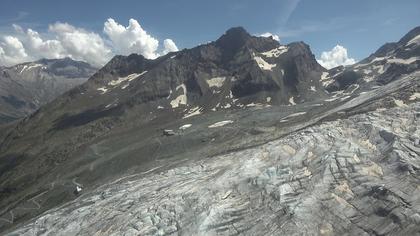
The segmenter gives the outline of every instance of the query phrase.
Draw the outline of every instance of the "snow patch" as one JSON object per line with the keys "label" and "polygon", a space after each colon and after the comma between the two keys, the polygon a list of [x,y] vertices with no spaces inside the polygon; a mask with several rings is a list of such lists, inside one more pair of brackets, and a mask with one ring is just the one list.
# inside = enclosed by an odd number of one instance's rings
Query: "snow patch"
{"label": "snow patch", "polygon": [[143,73],[137,74],[139,73],[134,73],[129,75],[125,77],[120,77],[116,80],[113,80],[108,83],[108,85],[112,86],[116,86],[122,83],[122,82],[129,81],[129,82],[140,77],[140,76],[145,74],[146,73],[148,72],[146,71],[141,72]]}
{"label": "snow patch", "polygon": [[388,57],[377,57],[375,58],[369,62],[368,63],[360,64],[355,65],[354,68],[358,68],[366,66],[378,61],[382,61],[388,59]]}
{"label": "snow patch", "polygon": [[34,64],[30,65],[24,65],[21,71],[20,72],[21,75],[24,71],[32,69],[33,68],[40,67],[44,66],[41,64]]}
{"label": "snow patch", "polygon": [[386,60],[390,63],[403,64],[410,64],[417,61],[418,60],[420,60],[420,57],[413,57],[406,59],[394,58]]}
{"label": "snow patch", "polygon": [[101,87],[96,90],[101,91],[101,94],[103,94],[107,92],[109,90],[105,87]]}
{"label": "snow patch", "polygon": [[409,97],[409,99],[410,101],[418,99],[420,99],[420,93],[415,93],[413,94]]}
{"label": "snow patch", "polygon": [[230,89],[229,98],[233,99],[231,98],[233,98],[233,94],[231,90]]}
{"label": "snow patch", "polygon": [[227,77],[216,77],[212,78],[208,80],[206,80],[207,84],[210,86],[208,87],[215,87],[219,88],[222,87],[226,78]]}
{"label": "snow patch", "polygon": [[334,97],[336,98],[325,99],[326,102],[329,102],[334,101],[340,98],[338,97]]}
{"label": "snow patch", "polygon": [[314,107],[316,107],[324,105],[320,103],[315,103],[317,104],[311,104],[307,106]]}
{"label": "snow patch", "polygon": [[394,103],[399,107],[407,107],[407,106],[404,102],[404,101],[396,99],[394,99]]}
{"label": "snow patch", "polygon": [[247,107],[260,107],[265,105],[258,103],[257,103],[250,103],[245,106]]}
{"label": "snow patch", "polygon": [[341,101],[349,99],[351,96],[345,96],[343,97],[340,98]]}
{"label": "snow patch", "polygon": [[306,114],[306,112],[296,112],[298,113],[294,113],[287,116],[282,119],[283,120],[287,119],[288,118],[299,116]]}
{"label": "snow patch", "polygon": [[271,99],[271,97],[267,97],[266,100],[267,103],[271,102],[272,97]]}
{"label": "snow patch", "polygon": [[289,103],[292,105],[296,105],[295,100],[294,102],[294,97],[293,96],[289,98]]}
{"label": "snow patch", "polygon": [[377,73],[382,74],[385,72],[385,66],[383,65],[377,65],[372,67],[374,68],[372,69],[376,70]]}
{"label": "snow patch", "polygon": [[263,70],[267,70],[272,71],[272,68],[276,67],[276,64],[270,64],[265,61],[265,60],[260,57],[255,56],[254,59],[257,63],[259,67]]}
{"label": "snow patch", "polygon": [[271,50],[270,50],[262,53],[260,53],[266,57],[278,57],[282,54],[287,52],[288,51],[288,47],[281,45],[283,46],[280,46]]}
{"label": "snow patch", "polygon": [[363,79],[365,82],[370,82],[374,80],[375,78],[375,76],[364,76]]}
{"label": "snow patch", "polygon": [[180,130],[184,130],[191,127],[193,125],[191,124],[186,124],[179,127]]}
{"label": "snow patch", "polygon": [[197,107],[193,108],[187,113],[187,114],[183,116],[183,120],[185,118],[191,117],[193,116],[202,114],[202,112],[203,108]]}
{"label": "snow patch", "polygon": [[353,87],[351,89],[348,93],[347,91],[347,94],[350,94],[354,93],[358,88],[359,90],[360,85],[358,84],[354,84],[350,86]]}
{"label": "snow patch", "polygon": [[230,108],[231,107],[231,103],[230,105],[229,103],[225,105],[224,108]]}
{"label": "snow patch", "polygon": [[183,92],[184,93],[180,95],[176,98],[170,102],[172,108],[176,108],[180,105],[186,105],[187,103],[187,90],[185,84],[182,84],[176,87],[176,91],[182,88]]}
{"label": "snow patch", "polygon": [[41,67],[44,65],[40,64],[33,64],[35,65],[31,65],[27,67],[27,70],[29,70],[33,68]]}
{"label": "snow patch", "polygon": [[420,35],[417,35],[417,36],[410,40],[406,45],[408,46],[414,44],[420,44]]}
{"label": "snow patch", "polygon": [[325,87],[332,83],[333,81],[330,77],[328,72],[322,72],[320,80],[321,81],[323,86]]}
{"label": "snow patch", "polygon": [[27,66],[25,66],[27,65],[23,66],[22,70],[19,72],[21,74],[26,70]]}
{"label": "snow patch", "polygon": [[369,69],[365,69],[362,71],[366,74],[371,74],[372,72],[373,71]]}
{"label": "snow patch", "polygon": [[233,123],[233,121],[231,120],[227,120],[223,121],[217,122],[207,127],[209,128],[213,128],[225,126],[225,125]]}

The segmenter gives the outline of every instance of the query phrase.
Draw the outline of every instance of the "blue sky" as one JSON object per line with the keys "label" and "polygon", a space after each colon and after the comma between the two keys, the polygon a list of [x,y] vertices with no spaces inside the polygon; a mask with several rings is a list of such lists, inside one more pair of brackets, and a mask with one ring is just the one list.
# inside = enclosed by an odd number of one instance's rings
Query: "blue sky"
{"label": "blue sky", "polygon": [[0,36],[17,34],[11,24],[17,24],[25,30],[30,28],[37,32],[46,40],[52,35],[48,29],[49,25],[59,22],[67,23],[75,27],[94,32],[103,37],[104,33],[104,23],[110,17],[123,26],[127,26],[130,18],[136,19],[143,29],[161,43],[164,39],[168,38],[174,41],[179,49],[193,47],[198,44],[217,39],[227,29],[233,26],[244,26],[251,34],[258,34],[268,32],[279,35],[281,43],[288,43],[294,41],[303,41],[309,44],[315,55],[319,58],[322,52],[331,50],[337,44],[341,45],[348,50],[348,56],[360,61],[386,42],[396,41],[411,29],[420,25],[420,1],[416,0],[397,1],[385,0],[354,0],[350,1],[328,0],[278,0],[254,1],[216,0],[208,1],[186,0],[162,0],[148,1],[130,0],[124,1],[74,0],[70,1],[44,0],[0,0]]}

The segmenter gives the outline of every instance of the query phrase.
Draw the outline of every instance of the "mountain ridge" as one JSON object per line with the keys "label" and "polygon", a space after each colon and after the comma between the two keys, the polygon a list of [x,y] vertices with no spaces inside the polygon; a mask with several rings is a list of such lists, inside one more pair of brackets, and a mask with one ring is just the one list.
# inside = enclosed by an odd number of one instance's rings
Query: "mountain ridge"
{"label": "mountain ridge", "polygon": [[0,102],[1,106],[0,113],[0,123],[5,123],[22,118],[30,114],[43,105],[51,101],[66,91],[86,81],[97,69],[84,62],[79,61],[75,61],[69,58],[62,59],[41,59],[37,61],[24,63],[9,67],[4,67],[0,69]]}
{"label": "mountain ridge", "polygon": [[[1,188],[11,191],[2,191],[0,197],[0,207],[5,208],[0,217],[6,217],[12,209],[19,222],[23,222],[59,205],[76,200],[79,195],[72,194],[77,186],[82,186],[86,194],[103,185],[131,175],[153,174],[157,171],[171,171],[173,167],[187,162],[195,163],[222,154],[227,154],[264,144],[289,134],[296,136],[298,131],[326,120],[339,120],[364,111],[395,107],[405,107],[417,101],[416,95],[420,89],[416,63],[397,63],[403,69],[393,71],[393,78],[379,82],[387,74],[379,68],[395,64],[395,58],[383,59],[379,65],[372,57],[368,64],[360,63],[350,67],[339,67],[328,71],[318,64],[308,45],[299,42],[283,45],[269,38],[251,36],[242,28],[233,28],[214,42],[162,56],[154,60],[149,60],[140,55],[116,56],[85,83],[70,90],[19,123],[0,144],[0,159],[3,169],[0,173]],[[32,212],[18,207],[27,203],[27,196],[36,196],[40,193],[44,194],[36,200],[43,206]],[[302,158],[297,151],[285,146],[284,152],[295,153],[297,159]],[[377,67],[380,72],[372,74],[362,71]],[[417,55],[416,47],[410,46],[411,54]],[[0,230],[6,229],[11,225],[2,224]],[[263,158],[265,153],[255,153]],[[323,139],[328,140],[328,131]]]}

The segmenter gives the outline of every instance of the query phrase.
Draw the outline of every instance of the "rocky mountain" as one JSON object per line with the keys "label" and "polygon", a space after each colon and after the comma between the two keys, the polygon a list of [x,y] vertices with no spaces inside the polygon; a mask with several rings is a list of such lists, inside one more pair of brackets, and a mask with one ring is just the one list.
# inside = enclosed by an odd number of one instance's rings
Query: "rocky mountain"
{"label": "rocky mountain", "polygon": [[32,113],[41,106],[51,101],[60,95],[74,87],[83,83],[98,70],[84,62],[76,61],[68,58],[62,59],[44,59],[34,62],[25,63],[10,67],[0,67],[0,125],[22,118]]}
{"label": "rocky mountain", "polygon": [[230,29],[216,41],[149,60],[140,55],[116,56],[85,83],[70,90],[11,128],[0,144],[0,230],[11,235],[93,235],[97,234],[116,235],[218,235],[243,234],[247,235],[314,234],[324,235],[343,234],[377,235],[390,234],[412,235],[419,232],[420,213],[419,196],[419,129],[420,73],[417,59],[407,59],[420,56],[417,47],[418,30],[414,30],[393,46],[385,46],[370,57],[352,66],[335,68],[328,71],[318,64],[308,45],[301,42],[282,45],[271,38],[250,36],[242,27]]}
{"label": "rocky mountain", "polygon": [[409,74],[419,70],[420,68],[420,27],[416,27],[404,36],[399,42],[387,43],[381,47],[367,58],[351,66],[345,67],[341,66],[324,73],[322,81],[328,91],[337,91],[346,89],[352,85],[361,85],[375,83],[379,85],[386,84],[398,78],[403,74]]}

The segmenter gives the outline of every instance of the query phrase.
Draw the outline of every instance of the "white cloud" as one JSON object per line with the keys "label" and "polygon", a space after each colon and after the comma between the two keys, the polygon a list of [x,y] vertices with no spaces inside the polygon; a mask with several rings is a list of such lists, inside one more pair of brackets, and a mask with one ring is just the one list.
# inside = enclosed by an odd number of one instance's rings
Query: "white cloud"
{"label": "white cloud", "polygon": [[0,62],[4,62],[5,65],[19,63],[28,59],[28,56],[22,43],[17,37],[11,36],[4,36],[2,42],[0,42]]}
{"label": "white cloud", "polygon": [[174,44],[173,40],[169,39],[165,39],[163,43],[164,48],[163,50],[163,54],[166,54],[170,52],[175,52],[179,50],[175,43]]}
{"label": "white cloud", "polygon": [[66,23],[56,23],[49,26],[49,31],[55,34],[57,39],[61,44],[65,51],[67,55],[77,60],[83,60],[95,65],[102,65],[106,63],[112,56],[110,47],[106,46],[104,41],[97,33],[89,32],[83,29],[75,27]]}
{"label": "white cloud", "polygon": [[271,37],[269,36],[273,37],[273,39],[280,42],[280,37],[278,35],[270,33],[271,32],[267,32],[262,34],[259,36],[266,37]]}
{"label": "white cloud", "polygon": [[49,38],[31,29],[24,30],[23,28],[17,25],[13,24],[16,34],[12,36],[8,35],[0,39],[0,65],[12,65],[23,62],[37,60],[41,58],[57,58],[70,57],[76,60],[82,60],[96,66],[100,66],[106,63],[113,55],[117,54],[128,55],[132,53],[136,53],[141,54],[147,58],[152,59],[173,51],[178,51],[176,44],[170,39],[163,40],[163,47],[159,49],[159,40],[148,34],[135,19],[130,19],[129,24],[127,28],[110,18],[104,23],[104,37],[94,32],[88,31],[82,28],[78,28],[67,23],[56,23],[49,26],[48,31]]}
{"label": "white cloud", "polygon": [[140,25],[136,20],[132,19],[129,20],[129,25],[126,27],[118,23],[113,19],[110,18],[105,22],[104,29],[105,34],[109,37],[115,50],[120,54],[126,55],[132,53],[138,53],[143,55],[144,57],[152,59],[158,57],[157,50],[159,45],[159,41],[147,33]]}
{"label": "white cloud", "polygon": [[178,49],[174,42],[170,39],[165,39],[163,43],[163,51],[160,53],[158,50],[159,44],[159,40],[155,38],[146,32],[141,26],[138,21],[134,19],[130,19],[127,27],[125,27],[114,20],[115,19],[110,18],[105,22],[104,27],[104,33],[108,36],[111,41],[111,43],[117,54],[127,55],[132,53],[136,53],[141,54],[147,58],[152,59],[172,51],[178,51]]}
{"label": "white cloud", "polygon": [[332,50],[322,52],[321,57],[321,58],[317,60],[319,64],[328,69],[336,67],[342,65],[350,65],[356,63],[356,60],[352,58],[349,58],[347,53],[347,49],[340,45],[336,45]]}
{"label": "white cloud", "polygon": [[25,43],[26,49],[32,58],[58,58],[66,56],[66,51],[63,47],[60,41],[56,40],[43,40],[38,32],[28,29],[22,40]]}

